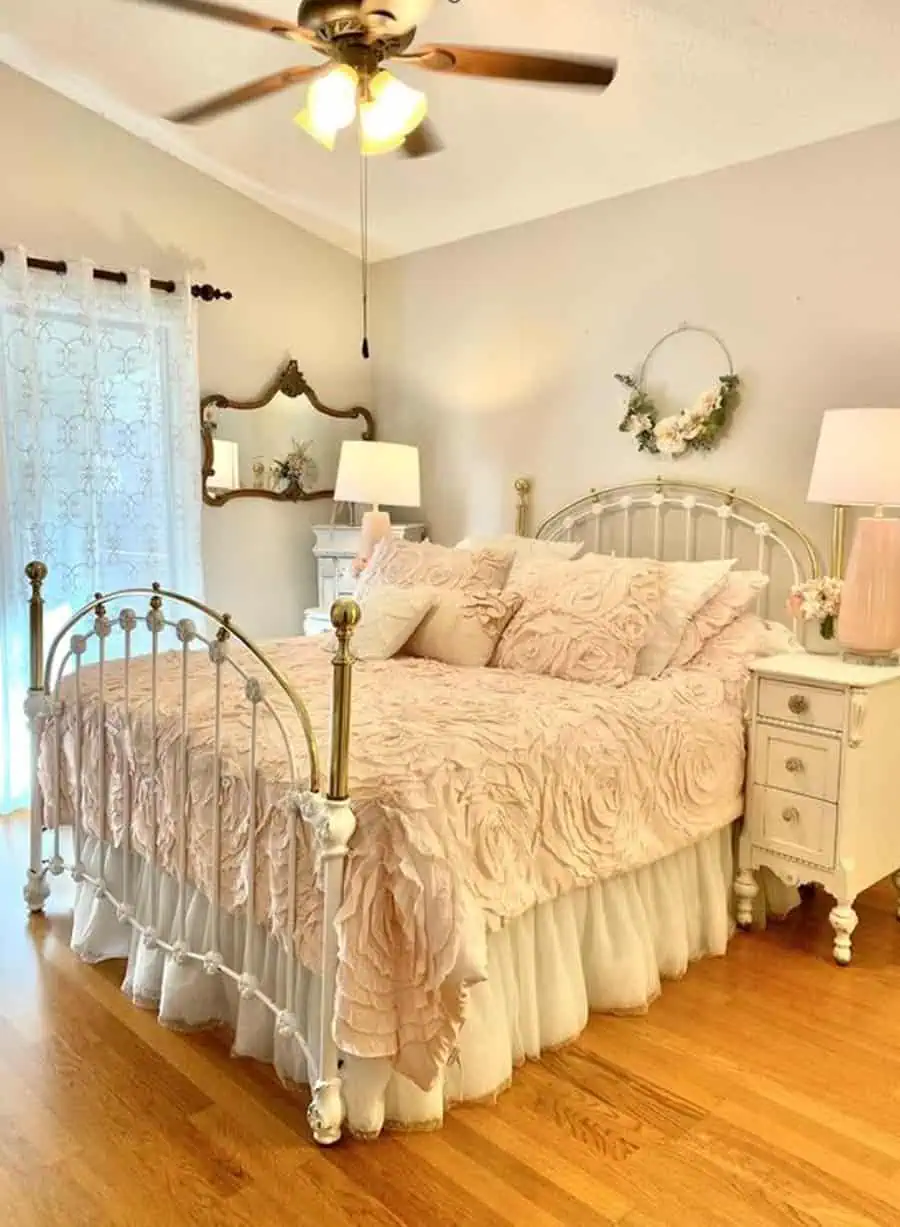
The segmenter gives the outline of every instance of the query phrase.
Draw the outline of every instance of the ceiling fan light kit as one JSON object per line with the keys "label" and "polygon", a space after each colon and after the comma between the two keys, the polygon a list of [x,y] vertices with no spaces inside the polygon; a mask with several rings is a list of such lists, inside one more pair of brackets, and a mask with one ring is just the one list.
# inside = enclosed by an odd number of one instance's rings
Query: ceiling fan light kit
{"label": "ceiling fan light kit", "polygon": [[365,155],[385,153],[401,148],[406,138],[424,119],[427,112],[427,99],[425,95],[407,86],[386,70],[378,70],[373,77],[359,73],[348,64],[338,64],[314,81],[308,88],[305,107],[295,118],[295,122],[321,145],[330,150],[334,148],[338,132],[351,126],[358,114],[360,130],[360,150]]}

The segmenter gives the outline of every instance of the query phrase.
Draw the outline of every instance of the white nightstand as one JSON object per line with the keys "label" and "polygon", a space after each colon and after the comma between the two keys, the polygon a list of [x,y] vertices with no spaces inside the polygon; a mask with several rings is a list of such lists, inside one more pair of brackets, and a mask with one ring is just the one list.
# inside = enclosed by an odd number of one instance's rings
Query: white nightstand
{"label": "white nightstand", "polygon": [[834,959],[840,964],[849,964],[857,916],[852,905],[859,893],[890,873],[900,892],[900,742],[900,669],[845,664],[837,657],[794,654],[759,661],[753,671],[745,821],[739,847],[739,866],[735,884],[737,920],[744,928],[751,923],[752,904],[759,890],[753,871],[766,866],[788,885],[818,882],[836,901],[829,918],[834,932]]}
{"label": "white nightstand", "polygon": [[[329,611],[334,600],[340,597],[353,595],[357,581],[352,571],[352,564],[357,554],[361,529],[355,526],[333,524],[314,526],[315,541],[313,552],[316,560],[318,607],[304,611],[304,635],[323,634],[331,629]],[[392,524],[392,533],[397,538],[417,542],[425,538],[425,524]]]}

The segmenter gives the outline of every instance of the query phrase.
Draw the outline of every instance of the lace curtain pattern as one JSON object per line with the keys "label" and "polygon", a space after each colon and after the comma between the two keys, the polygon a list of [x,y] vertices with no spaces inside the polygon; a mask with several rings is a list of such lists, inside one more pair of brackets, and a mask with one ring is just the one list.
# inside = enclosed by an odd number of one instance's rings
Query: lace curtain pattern
{"label": "lace curtain pattern", "polygon": [[126,285],[94,280],[89,262],[73,263],[65,277],[28,269],[24,250],[8,251],[0,272],[0,813],[26,803],[28,788],[28,742],[22,707],[28,683],[27,587],[22,568],[34,557],[50,568],[45,590],[45,629],[50,635],[96,591],[147,584],[154,580],[194,595],[201,595],[200,500],[200,439],[196,423],[198,396],[195,305],[186,284],[171,295],[151,291],[147,270],[129,273]]}

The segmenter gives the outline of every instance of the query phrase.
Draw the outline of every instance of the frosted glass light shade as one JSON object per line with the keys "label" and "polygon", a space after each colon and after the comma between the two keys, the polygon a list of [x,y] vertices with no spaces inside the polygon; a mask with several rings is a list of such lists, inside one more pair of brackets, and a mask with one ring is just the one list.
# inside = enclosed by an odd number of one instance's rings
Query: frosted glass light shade
{"label": "frosted glass light shade", "polygon": [[406,136],[422,122],[427,112],[427,99],[424,94],[406,85],[384,69],[376,74],[369,85],[369,97],[361,101],[359,111],[361,136],[360,143],[361,151],[367,155],[388,152],[399,147]]}
{"label": "frosted glass light shade", "polygon": [[225,440],[213,439],[213,474],[207,481],[208,489],[215,491],[230,491],[238,488],[240,484],[239,473],[239,451],[237,442]]}
{"label": "frosted glass light shade", "polygon": [[334,148],[337,132],[351,125],[356,116],[357,94],[359,79],[354,69],[347,65],[337,65],[315,81],[308,87],[305,108],[295,118],[295,122],[317,141],[329,150]]}
{"label": "frosted glass light shade", "polygon": [[854,506],[900,506],[900,409],[891,408],[831,409],[824,414],[808,494],[809,502]]}
{"label": "frosted glass light shade", "polygon": [[335,501],[417,508],[420,504],[420,478],[418,449],[413,446],[383,442],[347,441],[342,444],[334,495]]}

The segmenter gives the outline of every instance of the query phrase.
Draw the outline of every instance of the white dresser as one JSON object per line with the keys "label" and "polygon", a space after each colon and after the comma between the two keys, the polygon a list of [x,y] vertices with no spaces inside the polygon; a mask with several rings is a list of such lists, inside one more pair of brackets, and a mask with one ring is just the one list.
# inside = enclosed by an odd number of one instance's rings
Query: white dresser
{"label": "white dresser", "polygon": [[[340,597],[353,595],[357,581],[352,571],[352,564],[357,554],[361,529],[358,527],[334,524],[314,526],[315,542],[313,550],[317,569],[317,607],[304,612],[304,633],[308,635],[322,633],[330,629],[329,611],[334,600]],[[425,536],[425,524],[392,524],[392,532],[396,538],[420,542]]]}
{"label": "white dresser", "polygon": [[900,891],[900,755],[900,669],[844,664],[838,657],[795,654],[769,658],[754,666],[747,782],[747,810],[740,845],[735,892],[738,924],[751,924],[753,900],[758,892],[754,871],[765,866],[789,885],[817,882],[835,899],[829,918],[834,932],[833,958],[840,964],[850,963],[857,917],[853,904],[859,893],[891,873]]}

